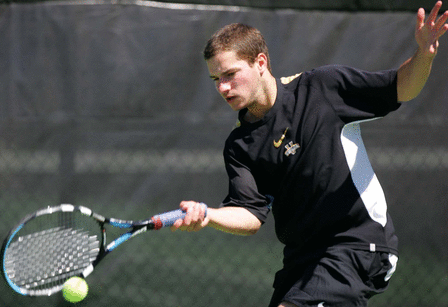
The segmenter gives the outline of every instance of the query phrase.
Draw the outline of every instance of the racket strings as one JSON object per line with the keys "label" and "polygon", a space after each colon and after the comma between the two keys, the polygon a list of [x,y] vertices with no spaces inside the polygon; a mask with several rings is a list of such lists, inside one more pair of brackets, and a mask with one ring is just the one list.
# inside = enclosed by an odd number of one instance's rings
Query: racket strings
{"label": "racket strings", "polygon": [[[5,272],[10,280],[19,287],[30,293],[37,294],[52,289],[60,288],[65,281],[72,276],[81,274],[96,257],[99,252],[99,243],[97,234],[93,234],[88,224],[83,225],[82,220],[89,220],[85,218],[77,219],[75,214],[59,213],[46,216],[47,223],[50,228],[36,232],[31,232],[28,226],[26,234],[18,234],[16,240],[12,241],[5,253],[5,260],[4,264]],[[44,219],[40,217],[39,222],[44,223]],[[43,229],[40,224],[36,229]],[[98,229],[97,225],[94,229]]]}

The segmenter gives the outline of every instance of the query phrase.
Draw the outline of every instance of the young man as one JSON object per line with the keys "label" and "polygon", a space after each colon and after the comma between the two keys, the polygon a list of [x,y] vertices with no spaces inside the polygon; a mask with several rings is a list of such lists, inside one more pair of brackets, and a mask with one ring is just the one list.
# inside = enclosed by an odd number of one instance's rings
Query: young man
{"label": "young man", "polygon": [[232,109],[239,112],[240,125],[232,131],[225,144],[224,157],[229,180],[229,193],[218,209],[208,208],[205,218],[205,206],[193,201],[182,201],[180,207],[188,212],[185,219],[176,222],[172,229],[195,231],[207,226],[235,234],[248,235],[256,233],[264,221],[272,206],[277,237],[284,245],[284,268],[276,274],[273,295],[270,306],[367,306],[367,300],[373,295],[384,291],[397,263],[397,241],[381,187],[369,163],[360,134],[359,122],[383,116],[399,108],[401,102],[411,100],[419,94],[429,76],[433,59],[437,52],[438,40],[448,29],[448,12],[437,18],[442,2],[438,1],[426,21],[424,9],[418,10],[415,34],[418,45],[417,52],[398,69],[372,73],[344,66],[325,66],[287,78],[276,79],[271,74],[268,50],[264,40],[258,30],[242,24],[232,24],[216,32],[208,42],[204,52],[209,71],[218,91]]}

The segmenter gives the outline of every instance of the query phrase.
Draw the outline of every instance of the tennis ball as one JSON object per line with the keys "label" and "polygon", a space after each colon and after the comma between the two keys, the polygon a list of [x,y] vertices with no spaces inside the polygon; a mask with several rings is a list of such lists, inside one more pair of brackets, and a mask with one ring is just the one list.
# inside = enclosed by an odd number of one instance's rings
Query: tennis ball
{"label": "tennis ball", "polygon": [[64,299],[72,303],[76,303],[81,301],[82,300],[87,296],[88,290],[88,286],[86,282],[83,278],[79,277],[72,277],[66,281],[63,286],[62,292]]}

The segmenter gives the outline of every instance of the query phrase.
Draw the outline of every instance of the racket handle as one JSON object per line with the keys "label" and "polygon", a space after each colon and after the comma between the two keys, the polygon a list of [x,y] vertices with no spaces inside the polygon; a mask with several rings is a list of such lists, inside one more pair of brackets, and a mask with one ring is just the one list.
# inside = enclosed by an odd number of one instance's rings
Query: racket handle
{"label": "racket handle", "polygon": [[[180,209],[179,209],[167,212],[151,217],[154,224],[154,230],[157,230],[161,228],[168,227],[172,226],[178,219],[182,219],[186,217],[186,212]],[[208,216],[207,215],[207,207],[208,206],[203,203],[200,204],[204,206],[205,206],[205,213],[204,217]]]}

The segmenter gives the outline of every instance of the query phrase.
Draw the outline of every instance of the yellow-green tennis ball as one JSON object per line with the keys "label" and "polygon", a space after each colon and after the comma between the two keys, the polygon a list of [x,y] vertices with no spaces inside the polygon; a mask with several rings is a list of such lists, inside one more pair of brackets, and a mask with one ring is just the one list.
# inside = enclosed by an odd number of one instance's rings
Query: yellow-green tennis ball
{"label": "yellow-green tennis ball", "polygon": [[79,277],[71,277],[71,278],[67,280],[64,284],[62,291],[63,297],[68,301],[72,303],[76,303],[81,301],[82,300],[87,296],[88,290],[88,286],[86,282],[83,278]]}

